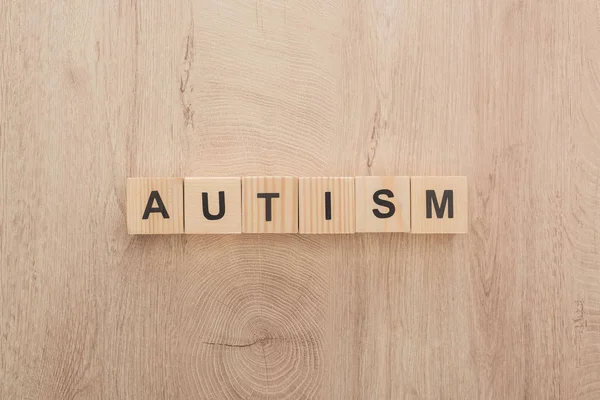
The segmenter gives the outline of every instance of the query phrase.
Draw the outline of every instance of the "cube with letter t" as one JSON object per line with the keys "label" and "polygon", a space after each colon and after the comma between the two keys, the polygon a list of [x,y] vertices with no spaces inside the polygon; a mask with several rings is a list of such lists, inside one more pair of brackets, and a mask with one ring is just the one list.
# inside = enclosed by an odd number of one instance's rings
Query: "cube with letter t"
{"label": "cube with letter t", "polygon": [[183,187],[183,178],[128,178],[127,183],[127,225],[129,234],[179,234],[184,232]]}
{"label": "cube with letter t", "polygon": [[411,233],[468,233],[468,220],[467,181],[466,177],[452,176],[448,177],[411,177]]}
{"label": "cube with letter t", "polygon": [[298,177],[277,177],[257,176],[242,178],[242,233],[298,233]]}

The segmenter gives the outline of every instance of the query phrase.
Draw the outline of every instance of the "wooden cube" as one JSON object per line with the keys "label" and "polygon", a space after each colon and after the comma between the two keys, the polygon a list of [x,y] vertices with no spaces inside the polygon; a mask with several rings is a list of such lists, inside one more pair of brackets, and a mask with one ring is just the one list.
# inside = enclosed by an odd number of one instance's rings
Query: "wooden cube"
{"label": "wooden cube", "polygon": [[411,233],[468,233],[468,202],[467,181],[466,177],[411,177]]}
{"label": "wooden cube", "polygon": [[127,225],[129,234],[179,234],[184,232],[183,187],[183,178],[128,178],[127,183]]}
{"label": "wooden cube", "polygon": [[237,234],[241,233],[242,218],[241,213],[241,178],[184,178],[185,234]]}
{"label": "wooden cube", "polygon": [[243,233],[298,233],[298,179],[294,177],[243,177],[242,182],[242,217]]}
{"label": "wooden cube", "polygon": [[356,206],[356,232],[410,232],[410,178],[406,176],[363,176],[355,178]]}
{"label": "wooden cube", "polygon": [[317,177],[313,178],[299,178],[299,233],[304,234],[322,234],[355,233],[355,210],[354,177]]}

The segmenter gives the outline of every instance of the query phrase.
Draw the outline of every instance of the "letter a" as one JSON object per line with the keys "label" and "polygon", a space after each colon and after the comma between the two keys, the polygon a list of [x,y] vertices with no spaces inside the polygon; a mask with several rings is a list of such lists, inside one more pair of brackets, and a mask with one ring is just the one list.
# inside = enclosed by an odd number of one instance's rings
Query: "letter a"
{"label": "letter a", "polygon": [[[149,217],[150,213],[160,212],[163,218],[168,219],[170,218],[158,191],[152,191],[149,197],[142,219],[147,220]],[[157,207],[152,207],[153,203],[156,199]]]}

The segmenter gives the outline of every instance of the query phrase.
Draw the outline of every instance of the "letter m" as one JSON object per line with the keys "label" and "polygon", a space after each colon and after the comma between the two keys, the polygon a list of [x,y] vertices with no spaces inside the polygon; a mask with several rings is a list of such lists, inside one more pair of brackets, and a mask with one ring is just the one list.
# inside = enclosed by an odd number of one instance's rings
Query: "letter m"
{"label": "letter m", "polygon": [[443,218],[446,207],[448,208],[448,218],[453,219],[453,190],[444,190],[442,198],[441,205],[440,205],[436,196],[435,190],[426,190],[426,218],[429,219],[434,218],[432,217],[434,207],[437,218]]}

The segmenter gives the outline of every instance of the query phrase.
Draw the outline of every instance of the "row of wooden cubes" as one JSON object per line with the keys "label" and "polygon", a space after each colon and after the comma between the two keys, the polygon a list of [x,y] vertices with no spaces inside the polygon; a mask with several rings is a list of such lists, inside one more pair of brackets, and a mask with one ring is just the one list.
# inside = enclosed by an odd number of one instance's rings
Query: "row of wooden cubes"
{"label": "row of wooden cubes", "polygon": [[339,234],[361,232],[463,233],[468,232],[467,177],[414,177],[400,176],[338,177],[311,177],[307,178],[258,176],[237,178],[129,178],[127,184],[127,225],[129,234],[182,234],[289,233],[312,234]]}

